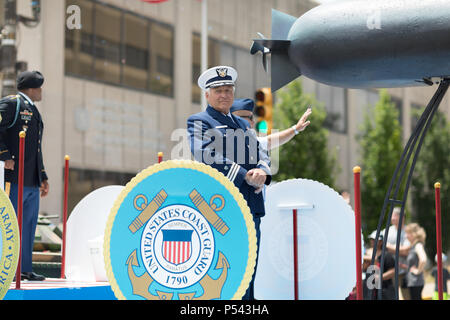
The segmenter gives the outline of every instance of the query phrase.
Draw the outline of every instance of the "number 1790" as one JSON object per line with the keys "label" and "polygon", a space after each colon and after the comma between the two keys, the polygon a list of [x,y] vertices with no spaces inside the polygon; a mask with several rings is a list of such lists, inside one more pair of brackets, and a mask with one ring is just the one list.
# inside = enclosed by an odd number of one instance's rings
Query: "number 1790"
{"label": "number 1790", "polygon": [[173,285],[178,285],[187,284],[188,280],[186,276],[179,277],[173,276],[167,276],[166,283],[166,284]]}

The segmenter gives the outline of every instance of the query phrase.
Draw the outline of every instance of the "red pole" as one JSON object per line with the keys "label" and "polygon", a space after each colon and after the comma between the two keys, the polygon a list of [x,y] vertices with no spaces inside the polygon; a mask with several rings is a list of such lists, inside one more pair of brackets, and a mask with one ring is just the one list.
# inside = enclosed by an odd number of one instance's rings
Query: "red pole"
{"label": "red pole", "polygon": [[163,159],[163,152],[158,152],[158,163],[161,163]]}
{"label": "red pole", "polygon": [[293,209],[293,235],[294,265],[294,299],[299,301],[298,282],[298,243],[297,238],[298,240],[297,227],[297,209]]}
{"label": "red pole", "polygon": [[65,278],[65,267],[66,245],[66,228],[67,221],[68,199],[68,189],[69,167],[69,162],[70,158],[67,154],[65,157],[64,185],[64,192],[63,213],[63,224],[62,247],[61,274],[60,278]]}
{"label": "red pole", "polygon": [[437,272],[438,292],[439,300],[443,300],[443,279],[442,256],[442,240],[441,217],[441,211],[440,188],[441,186],[439,182],[436,182],[434,186],[435,188],[435,194],[436,216],[436,230],[437,252]]}
{"label": "red pole", "polygon": [[362,275],[362,267],[361,263],[362,259],[361,254],[362,250],[361,245],[361,205],[360,182],[360,175],[361,169],[358,165],[353,168],[354,176],[354,188],[355,210],[355,227],[356,261],[356,288],[357,300],[363,300]]}
{"label": "red pole", "polygon": [[18,180],[18,191],[17,208],[17,212],[19,228],[20,240],[18,266],[16,272],[16,289],[21,289],[21,270],[22,248],[22,234],[23,200],[23,190],[24,168],[24,156],[25,152],[24,149],[26,133],[22,130],[19,134],[19,157]]}

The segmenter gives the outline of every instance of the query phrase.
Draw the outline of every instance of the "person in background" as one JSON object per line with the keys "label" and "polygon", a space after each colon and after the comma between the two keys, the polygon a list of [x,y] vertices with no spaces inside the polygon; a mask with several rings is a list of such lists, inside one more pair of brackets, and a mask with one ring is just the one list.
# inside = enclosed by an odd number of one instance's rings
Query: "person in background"
{"label": "person in background", "polygon": [[[376,251],[375,264],[376,262],[375,270],[369,266],[366,273],[366,284],[367,290],[364,299],[373,300],[378,300],[378,290],[382,290],[381,296],[381,300],[395,300],[395,290],[394,286],[393,279],[395,275],[395,260],[394,255],[389,252],[385,250],[383,271],[381,287],[379,283],[380,277],[379,271],[380,272],[381,259],[383,240],[384,233],[380,233],[378,241],[376,245],[377,247]],[[376,233],[372,236],[375,238]]]}
{"label": "person in background", "polygon": [[[443,298],[444,300],[448,300],[449,296],[448,297],[447,281],[450,280],[450,275],[448,269],[446,268],[447,256],[443,253],[442,254],[443,283]],[[432,299],[435,300],[439,300],[438,289],[438,282],[437,265],[432,269],[432,276],[434,277],[435,281],[435,288]],[[435,262],[437,263],[437,254],[435,257]]]}
{"label": "person in background", "polygon": [[341,197],[344,199],[347,204],[351,205],[351,197],[350,193],[346,190],[344,190],[340,192]]}
{"label": "person in background", "polygon": [[[404,301],[410,299],[409,289],[407,288],[405,275],[406,276],[407,269],[401,266],[406,266],[406,259],[410,249],[411,245],[409,241],[406,236],[405,229],[405,216],[403,216],[402,223],[402,229],[400,237],[399,258],[399,274],[398,281],[400,288],[399,288]],[[394,207],[392,214],[391,221],[391,225],[389,228],[388,238],[387,240],[386,249],[395,256],[399,222],[400,220],[401,207]]]}
{"label": "person in background", "polygon": [[375,239],[376,234],[376,230],[369,235],[369,244],[367,248],[365,248],[363,259],[362,271],[363,273],[362,278],[363,292],[363,296],[365,300],[369,295],[369,291],[366,281],[367,283],[367,277],[368,269],[370,265],[372,257]]}
{"label": "person in background", "polygon": [[422,300],[422,292],[424,285],[424,271],[427,260],[427,257],[425,252],[424,245],[426,238],[426,234],[424,229],[416,223],[410,223],[405,228],[406,235],[411,245],[406,261],[407,271],[406,278],[407,286],[410,292],[410,296],[411,300]]}

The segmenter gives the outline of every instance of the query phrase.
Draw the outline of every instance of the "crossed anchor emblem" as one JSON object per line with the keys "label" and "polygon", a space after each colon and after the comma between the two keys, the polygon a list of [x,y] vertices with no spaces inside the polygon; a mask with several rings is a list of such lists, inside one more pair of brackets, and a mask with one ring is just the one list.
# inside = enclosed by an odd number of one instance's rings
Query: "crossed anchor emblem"
{"label": "crossed anchor emblem", "polygon": [[[230,265],[227,259],[223,253],[219,251],[218,258],[215,269],[222,270],[220,275],[217,279],[213,279],[210,275],[206,274],[199,282],[203,289],[203,292],[201,296],[194,298],[196,292],[188,293],[178,294],[179,300],[197,300],[216,299],[220,298],[223,286],[227,278]],[[154,281],[150,274],[146,272],[140,276],[136,275],[133,267],[140,267],[136,248],[128,257],[126,263],[128,270],[128,275],[133,288],[133,294],[138,295],[148,300],[172,300],[174,292],[164,292],[156,290],[156,295],[150,293],[149,288]],[[230,229],[223,220],[216,213],[224,208],[225,204],[225,200],[222,195],[217,194],[211,197],[208,204],[200,193],[195,189],[188,195],[194,205],[210,224],[213,228],[217,230],[221,235],[225,235]],[[161,189],[153,199],[149,203],[146,196],[142,194],[136,196],[133,202],[134,208],[141,212],[128,227],[133,234],[143,227],[162,206],[168,196],[164,189]]]}

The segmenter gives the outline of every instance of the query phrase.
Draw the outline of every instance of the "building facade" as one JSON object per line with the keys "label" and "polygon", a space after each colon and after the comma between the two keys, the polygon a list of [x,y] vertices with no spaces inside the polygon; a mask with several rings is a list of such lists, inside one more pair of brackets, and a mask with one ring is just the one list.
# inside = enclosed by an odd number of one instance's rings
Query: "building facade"
{"label": "building facade", "polygon": [[[44,118],[44,159],[50,183],[50,195],[42,200],[41,211],[51,214],[62,214],[64,155],[70,155],[69,211],[88,193],[104,185],[125,184],[137,173],[156,162],[158,152],[164,152],[164,159],[177,157],[180,138],[176,133],[185,128],[188,115],[201,111],[200,98],[201,93],[195,82],[201,71],[200,39],[201,29],[201,0],[170,0],[157,4],[149,4],[139,0],[42,0],[41,23],[33,30],[21,25],[18,32],[18,60],[28,62],[28,68],[42,71],[46,79],[42,101],[38,106]],[[257,88],[270,86],[270,78],[263,70],[260,56],[250,56],[249,49],[258,32],[270,37],[272,7],[297,17],[318,4],[309,0],[208,0],[209,65],[231,65],[238,70],[236,97],[253,97]],[[341,170],[336,184],[342,189],[352,190],[352,168],[359,163],[358,146],[355,137],[367,108],[378,100],[377,90],[358,90],[330,87],[302,77],[305,93],[313,93],[338,120],[330,128],[329,148],[336,153]],[[429,88],[405,88],[389,90],[400,111],[404,140],[411,134],[412,109],[427,104],[436,86]],[[18,0],[18,13],[30,16],[29,0]],[[448,94],[440,108],[450,119],[450,100]]]}

